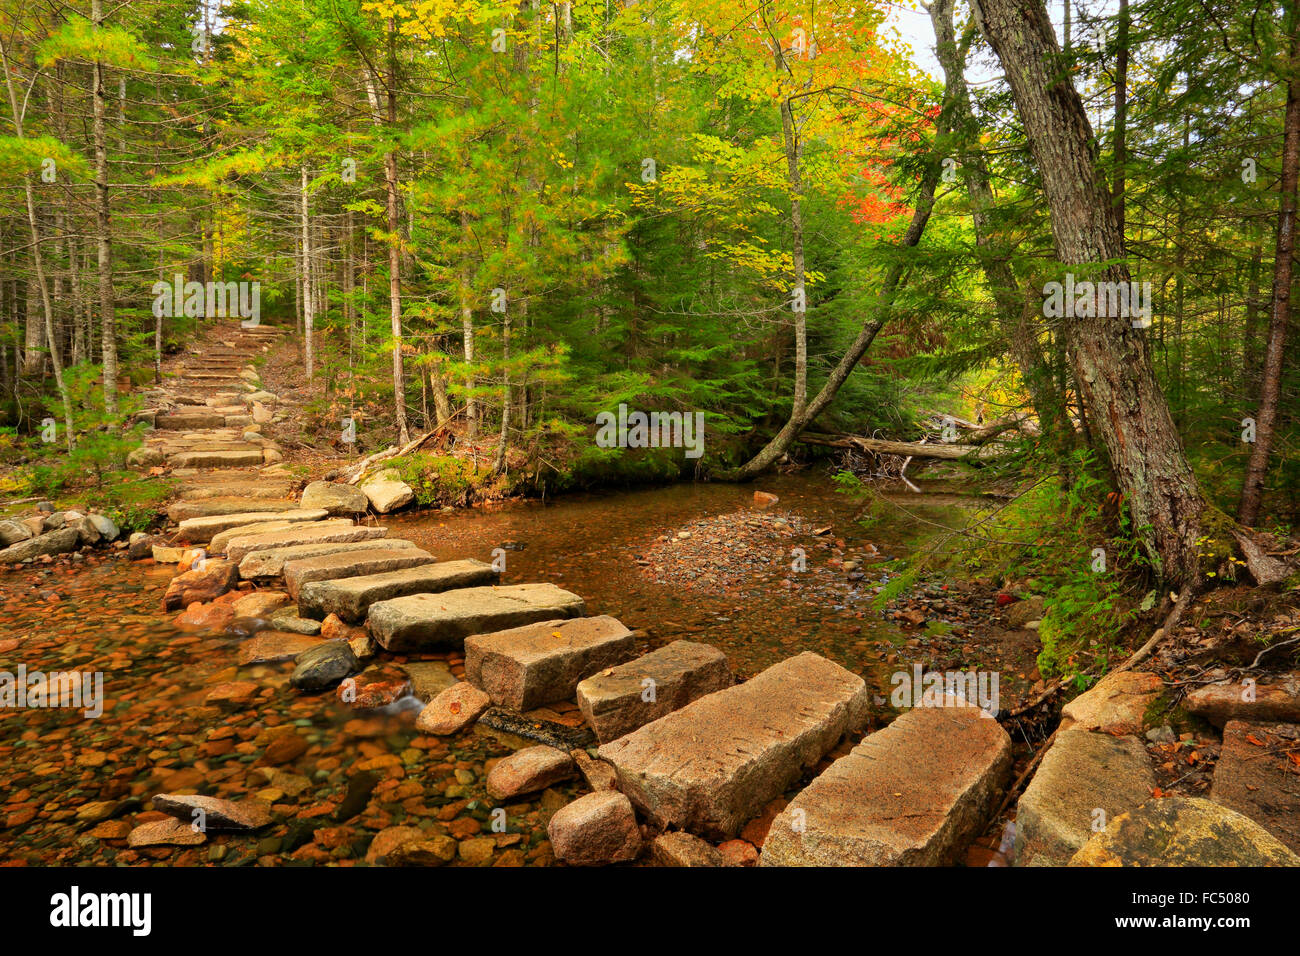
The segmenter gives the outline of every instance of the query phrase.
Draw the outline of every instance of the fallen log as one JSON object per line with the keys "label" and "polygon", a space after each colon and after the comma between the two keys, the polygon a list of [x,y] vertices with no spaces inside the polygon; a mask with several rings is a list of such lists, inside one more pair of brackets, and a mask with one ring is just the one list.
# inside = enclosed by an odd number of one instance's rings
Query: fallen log
{"label": "fallen log", "polygon": [[907,442],[894,441],[851,435],[830,435],[806,432],[797,439],[803,443],[829,447],[855,449],[876,454],[887,454],[905,457],[956,460],[970,459],[977,460],[996,458],[1004,453],[1004,449],[996,445],[972,445],[962,444]]}

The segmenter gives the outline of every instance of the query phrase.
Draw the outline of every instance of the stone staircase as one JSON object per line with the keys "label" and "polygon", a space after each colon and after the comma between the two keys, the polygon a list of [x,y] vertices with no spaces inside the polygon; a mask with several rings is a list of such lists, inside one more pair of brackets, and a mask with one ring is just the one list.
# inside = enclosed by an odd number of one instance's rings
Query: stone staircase
{"label": "stone staircase", "polygon": [[262,432],[280,415],[278,397],[262,388],[253,360],[274,345],[283,333],[271,327],[230,325],[208,331],[209,340],[188,349],[180,367],[161,386],[144,392],[148,409],[140,415],[151,426],[141,460],[168,464],[182,483],[178,499],[168,511],[176,522],[205,515],[257,511],[280,511],[292,507],[293,476],[278,464],[282,459],[281,449]]}

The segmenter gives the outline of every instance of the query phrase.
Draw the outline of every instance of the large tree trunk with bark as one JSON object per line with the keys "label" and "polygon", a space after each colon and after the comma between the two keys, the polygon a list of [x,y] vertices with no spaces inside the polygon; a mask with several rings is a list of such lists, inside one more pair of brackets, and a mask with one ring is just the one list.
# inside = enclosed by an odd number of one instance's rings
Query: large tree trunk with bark
{"label": "large tree trunk with bark", "polygon": [[1069,447],[1072,428],[1062,396],[1054,389],[1050,371],[1039,345],[1037,328],[1008,259],[1009,253],[1004,243],[997,242],[990,214],[995,204],[987,163],[979,149],[967,152],[966,144],[977,141],[979,132],[975,120],[964,75],[965,47],[959,44],[953,22],[953,0],[935,0],[929,10],[936,39],[936,53],[944,73],[954,131],[959,134],[963,149],[960,165],[970,201],[972,219],[982,267],[995,303],[999,325],[1014,360],[1020,369],[1032,403],[1041,420],[1061,441],[1063,447]]}
{"label": "large tree trunk with bark", "polygon": [[[1198,540],[1205,504],[1152,369],[1146,341],[1127,315],[1104,314],[1063,320],[1062,326],[1074,372],[1093,424],[1106,445],[1119,487],[1125,494],[1134,525],[1162,580],[1194,588],[1199,580]],[[1042,0],[972,0],[977,23],[1001,60],[1041,176],[1058,257],[1064,265],[1083,267],[1084,279],[1118,284],[1130,281],[1123,241],[1110,195],[1098,175],[1093,133],[1081,101],[1068,76],[1062,75],[1060,51]],[[1093,312],[1123,311],[1104,308],[1099,301]]]}
{"label": "large tree trunk with bark", "polygon": [[1247,467],[1237,517],[1243,525],[1255,524],[1260,511],[1264,485],[1274,438],[1283,369],[1285,339],[1290,316],[1290,295],[1292,282],[1297,202],[1297,187],[1300,170],[1300,10],[1292,2],[1289,29],[1291,45],[1284,126],[1279,210],[1268,338],[1262,371],[1260,400],[1256,420],[1256,437]]}

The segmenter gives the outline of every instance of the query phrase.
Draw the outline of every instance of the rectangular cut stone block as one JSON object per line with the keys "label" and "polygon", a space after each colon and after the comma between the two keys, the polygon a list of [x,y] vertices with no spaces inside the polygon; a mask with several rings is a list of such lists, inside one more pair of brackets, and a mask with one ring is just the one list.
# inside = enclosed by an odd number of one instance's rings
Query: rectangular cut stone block
{"label": "rectangular cut stone block", "polygon": [[577,686],[585,677],[626,660],[636,652],[632,632],[612,616],[543,621],[494,633],[472,635],[465,640],[465,679],[486,692],[494,703],[521,711],[529,710],[554,701],[571,699]]}
{"label": "rectangular cut stone block", "polygon": [[419,593],[436,593],[450,590],[487,585],[497,580],[498,572],[489,564],[475,560],[457,560],[429,564],[405,569],[341,579],[312,581],[300,587],[298,595],[299,612],[303,616],[322,620],[332,612],[351,624],[363,621],[370,606],[376,602]]}
{"label": "rectangular cut stone block", "polygon": [[168,506],[167,513],[171,520],[178,523],[189,519],[216,515],[257,513],[261,520],[269,520],[270,514],[290,510],[296,510],[297,502],[284,496],[289,487],[285,484],[274,487],[278,493],[266,496],[259,496],[256,489],[243,487],[239,490],[248,497],[230,498],[222,493],[225,489],[215,488],[187,489],[181,493],[183,499]]}
{"label": "rectangular cut stone block", "polygon": [[[227,544],[234,538],[283,530],[295,527],[295,522],[280,520],[270,520],[241,525],[221,532],[212,537],[208,546],[209,553],[224,554]],[[329,528],[352,527],[351,519],[325,519],[311,524],[314,529]]]}
{"label": "rectangular cut stone block", "polygon": [[816,778],[773,820],[759,859],[762,866],[943,866],[952,864],[969,843],[982,832],[999,799],[1012,764],[1012,742],[998,723],[974,707],[928,707],[909,710],[881,731],[870,735]]}
{"label": "rectangular cut stone block", "polygon": [[310,582],[343,579],[399,570],[434,563],[435,557],[420,548],[390,548],[340,552],[334,554],[298,559],[285,563],[283,573],[288,593],[297,601],[302,586]]}
{"label": "rectangular cut stone block", "polygon": [[326,517],[327,513],[321,509],[294,509],[280,512],[248,512],[197,517],[184,520],[178,525],[178,539],[185,543],[208,543],[214,535],[228,529],[254,523],[277,520],[287,521],[293,523],[314,522]]}
{"label": "rectangular cut stone block", "polygon": [[576,686],[578,706],[600,742],[609,742],[686,705],[703,696],[732,686],[733,680],[724,652],[708,645],[679,640],[640,657],[586,678]]}
{"label": "rectangular cut stone block", "polygon": [[1059,731],[1017,805],[1015,845],[1015,865],[1064,865],[1094,835],[1093,827],[1132,810],[1149,800],[1156,781],[1148,754],[1141,741],[1132,736],[1115,737],[1076,728]]}
{"label": "rectangular cut stone block", "polygon": [[350,542],[332,542],[291,546],[254,551],[246,555],[239,564],[241,578],[248,579],[280,577],[284,564],[292,560],[342,552],[378,549],[413,549],[417,547],[413,542],[401,539],[373,538],[369,540]]}
{"label": "rectangular cut stone block", "polygon": [[550,583],[533,583],[509,586],[467,588],[442,593],[413,595],[375,603],[368,612],[367,621],[372,637],[388,650],[405,651],[414,649],[460,647],[468,636],[547,620],[580,616],[586,611],[583,599]]}
{"label": "rectangular cut stone block", "polygon": [[600,757],[615,765],[620,787],[657,825],[680,827],[717,840],[734,836],[740,828],[836,745],[845,733],[863,726],[870,706],[870,694],[863,680],[836,664],[809,651],[771,666],[747,682],[706,696],[598,749]]}
{"label": "rectangular cut stone block", "polygon": [[168,461],[174,468],[235,468],[259,465],[264,462],[261,447],[225,450],[201,450],[178,452],[168,455]]}
{"label": "rectangular cut stone block", "polygon": [[184,411],[155,416],[155,428],[162,430],[181,430],[219,428],[225,425],[224,416],[216,413],[203,411]]}
{"label": "rectangular cut stone block", "polygon": [[226,555],[229,560],[242,561],[244,557],[256,551],[300,545],[366,541],[385,537],[388,529],[354,525],[350,526],[330,526],[322,528],[307,526],[233,538],[227,542]]}

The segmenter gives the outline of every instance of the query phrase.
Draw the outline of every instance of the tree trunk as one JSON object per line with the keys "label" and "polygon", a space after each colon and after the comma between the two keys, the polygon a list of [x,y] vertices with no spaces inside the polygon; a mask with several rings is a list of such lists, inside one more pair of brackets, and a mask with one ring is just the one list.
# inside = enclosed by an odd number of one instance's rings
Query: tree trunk
{"label": "tree trunk", "polygon": [[[63,407],[66,445],[70,453],[76,445],[71,400],[63,375],[63,367],[54,333],[54,313],[43,263],[41,239],[30,172],[23,175],[26,211],[32,244],[33,264],[44,316],[45,336],[57,387]],[[24,137],[24,123],[3,41],[0,37],[0,65],[4,72],[16,138],[21,141]]]}
{"label": "tree trunk", "polygon": [[[468,441],[476,440],[478,432],[479,405],[474,394],[475,378],[473,367],[475,351],[473,312],[470,295],[470,283],[468,257],[462,252],[459,294],[463,341],[464,360],[467,366],[466,377],[466,433]],[[460,212],[460,220],[462,239],[462,250],[467,249],[468,227],[468,215],[463,208]]]}
{"label": "tree trunk", "polygon": [[1061,395],[1053,388],[1049,369],[1039,346],[1037,330],[1008,259],[1009,253],[1004,243],[996,243],[990,215],[995,203],[986,161],[978,146],[971,152],[966,152],[966,144],[978,141],[979,132],[971,107],[964,74],[965,45],[959,45],[953,22],[953,0],[935,0],[929,10],[936,39],[936,53],[942,68],[951,109],[951,122],[964,148],[960,166],[971,204],[971,214],[982,268],[994,300],[1001,330],[1014,360],[1020,369],[1032,403],[1041,420],[1067,445],[1072,428]]}
{"label": "tree trunk", "polygon": [[308,194],[308,171],[306,165],[302,165],[300,173],[300,225],[302,252],[303,314],[303,333],[304,365],[306,378],[310,381],[313,375],[314,344],[313,335],[316,298],[313,278],[312,242]]}
{"label": "tree trunk", "polygon": [[[875,304],[856,337],[829,375],[822,387],[799,416],[792,416],[776,435],[746,463],[725,478],[736,481],[748,481],[772,466],[784,455],[800,433],[826,409],[850,374],[860,361],[889,317],[895,292],[902,278],[906,266],[897,262],[888,270]],[[946,138],[951,122],[949,96],[945,90],[944,105],[936,125],[936,141],[923,174],[912,219],[901,243],[902,248],[912,248],[918,244],[934,206],[934,197],[940,173],[941,143]]]}
{"label": "tree trunk", "polygon": [[[1062,323],[1076,383],[1107,448],[1119,487],[1125,494],[1134,525],[1160,578],[1181,586],[1197,587],[1200,575],[1197,543],[1205,504],[1152,370],[1145,340],[1126,315],[1101,315]],[[1042,178],[1058,257],[1067,266],[1087,266],[1088,279],[1127,284],[1130,278],[1115,212],[1097,173],[1093,132],[1075,87],[1058,73],[1059,49],[1042,0],[972,0],[977,23],[1001,61]]]}
{"label": "tree trunk", "polygon": [[1119,0],[1117,27],[1114,102],[1114,144],[1113,148],[1114,172],[1112,179],[1112,202],[1120,235],[1124,237],[1125,217],[1126,170],[1127,81],[1129,54],[1129,0]]}
{"label": "tree trunk", "polygon": [[[107,108],[103,64],[96,58],[93,67],[93,111],[92,132],[94,147],[94,165],[98,262],[99,303],[101,327],[102,371],[105,408],[109,414],[116,414],[118,408],[117,395],[118,364],[113,283],[112,250],[105,122]],[[103,0],[92,0],[91,20],[96,34],[103,29]]]}
{"label": "tree trunk", "polygon": [[1283,367],[1285,339],[1290,316],[1290,302],[1295,244],[1294,234],[1297,205],[1297,184],[1300,177],[1300,12],[1294,0],[1290,5],[1289,37],[1291,41],[1283,140],[1279,209],[1268,337],[1262,372],[1262,385],[1256,421],[1256,437],[1248,463],[1237,517],[1242,524],[1253,525],[1259,516],[1265,480],[1274,437]]}

